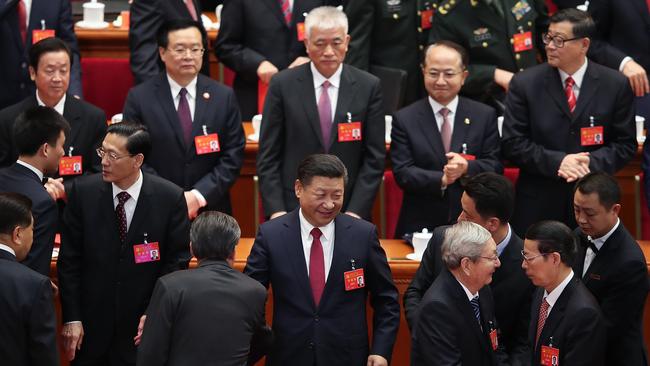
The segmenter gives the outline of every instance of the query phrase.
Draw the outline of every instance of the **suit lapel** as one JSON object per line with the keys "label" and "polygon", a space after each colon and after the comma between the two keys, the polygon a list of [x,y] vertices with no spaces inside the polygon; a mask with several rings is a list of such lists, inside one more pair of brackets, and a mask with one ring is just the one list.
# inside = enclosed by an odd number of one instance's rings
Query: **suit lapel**
{"label": "suit lapel", "polygon": [[[546,320],[538,341],[537,347],[548,342],[549,337],[552,337],[557,327],[561,324],[565,314],[565,310],[570,299],[575,286],[575,282],[580,280],[574,276],[564,289],[552,308],[550,309],[550,313]],[[535,322],[535,330],[537,324]],[[537,310],[539,314],[539,308]]]}
{"label": "suit lapel", "polygon": [[466,137],[470,127],[470,124],[464,123],[466,119],[471,122],[467,111],[465,110],[463,101],[459,97],[459,102],[457,107],[454,120],[454,124],[451,143],[450,146],[450,151],[461,153],[462,151],[462,145],[465,141]]}
{"label": "suit lapel", "polygon": [[[139,230],[144,224],[147,217],[149,217],[149,210],[153,203],[150,196],[151,190],[150,183],[148,177],[143,176],[143,181],[141,189],[135,209],[127,235],[127,247],[137,243],[142,243],[143,238],[137,236]],[[146,232],[146,227],[144,231]]]}
{"label": "suit lapel", "polygon": [[[192,126],[192,136],[199,136],[203,134],[204,117],[206,113],[207,107],[207,100],[202,96],[207,95],[212,95],[209,93],[208,86],[203,80],[203,76],[199,74],[197,79],[195,101],[195,111]],[[188,144],[186,154],[193,155],[195,152],[193,144]],[[208,133],[215,132],[213,131],[209,131]]]}
{"label": "suit lapel", "polygon": [[[356,94],[357,88],[356,81],[348,71],[346,65],[343,65],[338,95],[337,104],[333,118],[333,120],[328,147],[331,147],[334,140],[338,138],[338,122],[347,121],[347,113],[350,112],[349,107]],[[359,121],[359,116],[351,116],[353,122]]]}
{"label": "suit lapel", "polygon": [[298,213],[298,208],[292,212],[288,214],[292,216],[285,226],[285,229],[282,234],[284,242],[286,243],[287,258],[293,267],[295,278],[298,281],[301,291],[299,291],[307,296],[307,300],[314,309],[315,307],[315,303],[313,297],[305,260],[304,250],[303,249],[300,225]]}
{"label": "suit lapel", "polygon": [[[320,126],[320,120],[316,102],[316,98],[313,78],[309,64],[309,63],[303,65],[303,71],[302,75],[299,75],[297,79],[300,92],[301,103],[304,109],[308,122],[311,126],[320,144],[323,145],[323,141]],[[293,121],[296,123],[300,123],[302,121]]]}
{"label": "suit lapel", "polygon": [[435,111],[433,111],[427,97],[419,102],[420,106],[415,123],[417,123],[422,132],[423,136],[432,147],[435,159],[439,161],[440,166],[444,166],[446,162],[446,158],[441,136],[437,124],[435,117]]}
{"label": "suit lapel", "polygon": [[327,300],[328,299],[334,296],[328,295],[329,292],[335,291],[335,289],[344,287],[343,280],[343,273],[347,270],[351,270],[349,259],[353,259],[347,254],[346,246],[343,238],[350,237],[345,233],[349,229],[351,225],[342,223],[338,216],[335,220],[335,241],[333,247],[332,261],[319,307],[323,307]]}
{"label": "suit lapel", "polygon": [[[619,244],[623,240],[622,235],[622,223],[619,223],[619,226],[605,242],[594,258],[582,279],[585,286],[589,287],[589,285],[592,281],[596,281],[604,271],[606,271],[608,264],[608,257],[610,257],[610,253],[614,253],[618,251]],[[584,255],[583,257],[583,264],[584,262]]]}
{"label": "suit lapel", "polygon": [[578,241],[576,260],[574,268],[574,271],[577,276],[583,278],[584,266],[584,262],[586,254],[586,248],[588,247],[588,243],[586,235],[581,231],[577,235],[579,243]]}
{"label": "suit lapel", "polygon": [[161,73],[156,84],[156,94],[158,103],[162,110],[165,117],[165,119],[174,133],[177,141],[183,150],[184,152],[186,146],[183,133],[178,116],[177,112],[174,107],[174,103],[167,77],[166,73]]}
{"label": "suit lapel", "polygon": [[545,85],[545,90],[550,96],[556,104],[561,111],[571,119],[573,118],[572,114],[569,110],[566,94],[564,93],[563,84],[558,71],[556,68],[547,65],[547,76],[544,81]]}
{"label": "suit lapel", "polygon": [[[573,114],[572,122],[575,122],[586,109],[586,108],[597,93],[600,85],[599,75],[597,71],[593,68],[591,63],[589,63],[583,79],[582,84],[580,88],[580,92],[578,97],[576,107]],[[595,121],[601,123],[603,121]]]}
{"label": "suit lapel", "polygon": [[[279,0],[261,0],[262,3],[264,3],[274,16],[285,26],[287,26],[284,16],[282,13],[282,9],[281,9]],[[295,5],[295,1],[294,4],[294,9],[296,8]]]}
{"label": "suit lapel", "polygon": [[[465,321],[474,334],[479,340],[481,344],[484,348],[487,347],[486,339],[474,314],[474,311],[462,287],[450,272],[444,271],[445,275],[450,276],[447,280],[452,289],[451,289],[453,298]],[[480,296],[479,298],[479,304],[480,302]]]}
{"label": "suit lapel", "polygon": [[117,243],[116,247],[111,249],[116,251],[120,251],[120,240],[117,219],[113,198],[111,183],[105,183],[100,191],[99,204],[99,217],[100,222],[104,223],[105,234],[109,236],[107,242],[112,243]]}
{"label": "suit lapel", "polygon": [[500,283],[507,278],[510,277],[512,272],[517,270],[521,271],[521,253],[517,252],[517,247],[515,244],[516,238],[516,234],[512,231],[510,240],[508,244],[502,253],[500,257],[501,267],[497,268],[497,269],[493,275],[493,279],[492,283],[496,284]]}
{"label": "suit lapel", "polygon": [[[64,106],[64,116],[71,126],[70,135],[66,137],[66,146],[73,146],[79,133],[80,128],[74,128],[80,123],[81,115],[80,106],[78,101],[71,95],[66,95],[66,100]],[[66,149],[65,154],[69,153]]]}
{"label": "suit lapel", "polygon": [[536,355],[536,353],[538,346],[535,341],[537,326],[539,319],[539,311],[544,292],[544,289],[538,287],[535,291],[533,296],[533,300],[531,306],[531,323],[528,334],[529,343],[534,345],[533,351]]}

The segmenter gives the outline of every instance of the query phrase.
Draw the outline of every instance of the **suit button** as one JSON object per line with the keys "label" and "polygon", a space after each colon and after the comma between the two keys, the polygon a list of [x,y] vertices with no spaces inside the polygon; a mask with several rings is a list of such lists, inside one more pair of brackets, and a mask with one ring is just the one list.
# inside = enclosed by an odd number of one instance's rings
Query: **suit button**
{"label": "suit button", "polygon": [[510,41],[511,44],[514,44],[514,38],[511,38]]}
{"label": "suit button", "polygon": [[24,89],[25,88],[25,84],[23,83],[21,83],[20,86],[21,89]]}
{"label": "suit button", "polygon": [[23,68],[23,69],[27,67],[27,63],[26,62],[22,62],[21,64],[21,68]]}
{"label": "suit button", "polygon": [[487,42],[483,42],[482,45],[482,47],[487,48],[488,47],[488,43]]}
{"label": "suit button", "polygon": [[422,14],[420,10],[417,11],[417,16],[421,16],[421,14]]}
{"label": "suit button", "polygon": [[319,317],[317,316],[314,318],[315,322],[319,322]]}
{"label": "suit button", "polygon": [[399,19],[399,15],[397,13],[393,13],[393,17],[395,20]]}
{"label": "suit button", "polygon": [[524,71],[524,69],[522,68],[520,68],[519,71]]}
{"label": "suit button", "polygon": [[422,28],[420,27],[417,28],[417,29],[420,34],[422,32]]}
{"label": "suit button", "polygon": [[419,45],[419,47],[420,51],[424,50],[424,45]]}
{"label": "suit button", "polygon": [[314,342],[310,341],[308,344],[309,349],[313,349],[314,347]]}

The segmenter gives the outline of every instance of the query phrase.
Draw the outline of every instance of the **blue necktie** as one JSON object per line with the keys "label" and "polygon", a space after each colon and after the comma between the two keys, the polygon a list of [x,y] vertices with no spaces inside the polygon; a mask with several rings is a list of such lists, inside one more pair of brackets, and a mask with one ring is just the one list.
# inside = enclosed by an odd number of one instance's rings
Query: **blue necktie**
{"label": "blue necktie", "polygon": [[479,303],[479,298],[480,297],[476,296],[470,300],[470,303],[473,309],[474,313],[475,316],[480,326],[481,324],[481,319]]}

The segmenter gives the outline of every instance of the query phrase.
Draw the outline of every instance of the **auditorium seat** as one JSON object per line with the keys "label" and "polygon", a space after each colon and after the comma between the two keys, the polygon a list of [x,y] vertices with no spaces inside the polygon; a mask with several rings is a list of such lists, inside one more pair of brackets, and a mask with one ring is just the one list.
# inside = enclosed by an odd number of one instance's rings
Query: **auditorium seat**
{"label": "auditorium seat", "polygon": [[94,105],[104,110],[108,119],[115,114],[121,113],[129,90],[134,85],[132,73],[131,73],[128,59],[106,58],[82,58],[81,62],[82,74],[82,85],[85,100]]}

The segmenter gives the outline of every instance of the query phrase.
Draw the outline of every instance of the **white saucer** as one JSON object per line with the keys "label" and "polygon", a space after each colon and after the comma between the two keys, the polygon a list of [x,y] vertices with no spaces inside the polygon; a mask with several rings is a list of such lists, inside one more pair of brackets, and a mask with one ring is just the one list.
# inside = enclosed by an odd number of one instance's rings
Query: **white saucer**
{"label": "white saucer", "polygon": [[416,253],[410,253],[406,255],[406,258],[410,260],[417,261],[421,261],[422,257],[421,256],[417,256]]}
{"label": "white saucer", "polygon": [[81,28],[92,29],[104,29],[108,27],[109,23],[104,21],[104,22],[99,23],[91,22],[86,22],[82,20],[75,23],[76,26]]}
{"label": "white saucer", "polygon": [[258,142],[259,140],[259,134],[249,134],[247,137],[247,139],[251,141]]}

